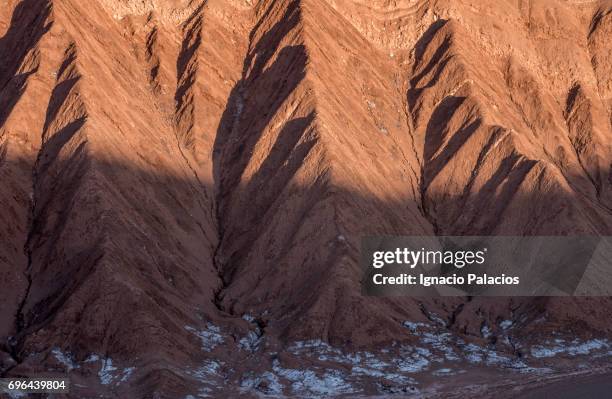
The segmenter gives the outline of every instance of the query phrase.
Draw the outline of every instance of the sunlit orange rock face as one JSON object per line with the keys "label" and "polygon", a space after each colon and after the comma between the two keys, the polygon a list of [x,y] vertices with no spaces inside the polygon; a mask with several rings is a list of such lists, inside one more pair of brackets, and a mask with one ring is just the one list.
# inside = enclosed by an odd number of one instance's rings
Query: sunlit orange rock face
{"label": "sunlit orange rock face", "polygon": [[[529,340],[564,331],[576,337],[610,337],[612,299],[373,298],[362,296],[358,249],[363,235],[612,235],[612,5],[609,1],[279,0],[10,0],[0,3],[0,374],[8,376],[70,373],[77,384],[74,397],[182,397],[199,392],[221,397],[280,388],[282,394],[291,395],[291,377],[282,370],[308,367],[286,348],[296,342],[321,342],[346,351],[372,351],[417,341],[402,322],[442,320],[441,329],[466,341],[485,342],[510,356],[521,356],[520,348],[490,337],[502,336],[499,321],[511,320],[518,326],[515,340]],[[270,369],[278,376],[265,384],[245,385],[248,376]],[[374,393],[377,385],[366,378],[357,392]],[[241,344],[251,332],[255,346],[246,349]],[[215,372],[194,371],[206,363]],[[202,387],[202,372],[210,383]]]}

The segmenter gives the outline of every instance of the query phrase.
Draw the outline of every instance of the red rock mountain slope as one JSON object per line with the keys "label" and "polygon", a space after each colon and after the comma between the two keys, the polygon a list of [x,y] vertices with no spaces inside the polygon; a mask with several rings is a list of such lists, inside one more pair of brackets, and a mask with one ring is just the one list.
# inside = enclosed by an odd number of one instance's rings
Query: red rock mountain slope
{"label": "red rock mountain slope", "polygon": [[[74,395],[120,397],[224,396],[218,392],[297,394],[334,394],[323,373],[312,372],[329,390],[308,387],[309,375],[290,374],[311,367],[286,347],[312,341],[344,351],[365,351],[418,342],[404,322],[426,323],[441,321],[444,333],[489,345],[510,356],[522,356],[520,348],[504,337],[500,321],[507,320],[518,326],[513,339],[531,340],[564,331],[576,338],[611,337],[612,299],[368,298],[360,294],[359,246],[362,235],[612,235],[612,3],[608,1],[544,0],[461,1],[439,0],[11,0],[0,2],[0,372],[7,376],[70,372],[83,387]],[[343,394],[372,393],[383,388],[365,382],[362,388],[338,390]]]}

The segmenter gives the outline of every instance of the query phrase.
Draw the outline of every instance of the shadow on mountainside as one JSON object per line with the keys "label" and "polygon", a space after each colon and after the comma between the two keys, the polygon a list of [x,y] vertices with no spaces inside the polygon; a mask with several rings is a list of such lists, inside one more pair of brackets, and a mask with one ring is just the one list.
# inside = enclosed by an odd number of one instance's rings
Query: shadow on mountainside
{"label": "shadow on mountainside", "polygon": [[[302,45],[281,47],[281,42],[288,32],[296,27],[300,18],[299,1],[293,1],[287,6],[283,18],[263,34],[249,50],[244,62],[242,77],[232,90],[219,124],[213,148],[213,172],[217,202],[217,214],[220,244],[215,255],[215,265],[225,285],[231,281],[237,264],[231,257],[226,259],[219,257],[229,240],[235,241],[228,246],[237,248],[231,256],[241,256],[258,231],[228,232],[225,220],[242,211],[233,209],[232,200],[235,192],[259,190],[256,186],[274,178],[274,184],[261,194],[267,198],[257,199],[251,204],[252,212],[243,213],[245,225],[258,225],[253,221],[260,220],[273,204],[272,198],[280,194],[300,167],[300,163],[312,147],[312,143],[303,145],[298,143],[314,119],[314,115],[294,119],[286,123],[273,146],[272,150],[248,184],[242,187],[241,179],[253,155],[255,147],[269,124],[280,108],[304,79],[307,59],[306,48]],[[217,304],[221,309],[221,289],[217,294]]]}
{"label": "shadow on mountainside", "polygon": [[[209,216],[207,212],[196,213],[192,187],[200,185],[195,177],[164,174],[162,170],[145,170],[130,165],[90,158],[86,164],[65,160],[73,168],[83,169],[85,178],[95,171],[96,181],[78,180],[75,187],[64,187],[75,192],[70,203],[56,209],[64,197],[62,186],[48,198],[51,207],[40,216],[58,228],[40,230],[40,234],[30,244],[32,259],[31,271],[32,287],[23,310],[23,326],[15,338],[0,347],[4,351],[13,346],[20,362],[36,371],[43,361],[27,362],[31,357],[58,347],[81,362],[93,353],[103,353],[119,362],[137,358],[150,379],[158,380],[170,364],[188,364],[193,358],[192,350],[202,344],[184,327],[204,325],[210,321],[237,337],[247,334],[248,326],[239,313],[232,317],[214,307],[215,292],[222,283],[216,276],[212,251],[207,250],[206,238],[197,225]],[[546,337],[559,328],[574,328],[576,334],[611,333],[604,314],[612,307],[611,299],[543,298],[361,298],[368,315],[352,328],[356,331],[375,324],[388,335],[376,338],[371,344],[361,343],[361,348],[376,348],[392,342],[411,342],[414,338],[401,322],[439,317],[450,332],[471,336],[478,333],[483,320],[522,317],[521,338],[536,334]],[[343,239],[351,258],[358,258],[360,237],[371,234],[411,234],[411,225],[399,230],[380,217],[389,209],[400,214],[406,210],[402,201],[391,202],[376,195],[337,187],[333,195],[350,199],[346,206],[377,225],[353,231]],[[322,284],[314,278],[328,279],[345,296],[359,296],[361,275],[350,276],[351,286],[333,282],[334,269],[326,276],[314,276],[305,268],[300,281],[282,281],[286,291],[307,290],[316,295]],[[267,339],[277,343],[281,334],[289,343],[298,338],[277,329],[286,315],[283,292],[275,292],[276,303],[265,313],[255,313]],[[304,259],[291,259],[297,268],[316,252],[333,252],[338,243],[334,236],[324,249],[301,241]],[[4,203],[0,214],[4,223],[28,223],[24,220],[10,220],[11,208],[31,206],[26,202]],[[268,180],[258,177],[247,184],[254,185],[253,192],[266,195]],[[296,120],[284,134],[288,141],[302,130],[304,121]],[[527,210],[532,206],[532,199],[516,197],[509,199]],[[303,331],[303,339],[320,339],[324,331]],[[308,314],[308,308],[292,315],[294,331],[301,317]],[[321,194],[305,187],[293,187],[307,197]],[[20,272],[9,260],[0,262],[1,269]],[[544,315],[556,321],[551,325],[533,323]],[[235,359],[243,354],[215,354],[221,359]],[[380,209],[381,214],[361,214],[360,209]],[[6,159],[0,172],[10,163],[20,163],[19,159]],[[487,210],[497,199],[492,198],[481,206]],[[578,313],[584,305],[593,310],[589,313]],[[282,279],[284,274],[272,273],[269,278]],[[312,218],[301,223],[326,223]],[[545,196],[540,199],[547,204],[555,202]],[[244,228],[257,230],[257,223]],[[160,370],[145,364],[159,364]],[[91,157],[86,151],[79,157]],[[324,198],[310,198],[316,203]],[[250,242],[252,252],[258,247]],[[299,309],[303,304],[293,303]]]}
{"label": "shadow on mountainside", "polygon": [[28,78],[37,71],[39,59],[36,50],[36,46],[44,34],[50,30],[52,23],[48,20],[51,13],[51,5],[48,0],[25,0],[18,3],[13,13],[9,27],[6,33],[0,40],[0,131],[16,104],[25,90]]}

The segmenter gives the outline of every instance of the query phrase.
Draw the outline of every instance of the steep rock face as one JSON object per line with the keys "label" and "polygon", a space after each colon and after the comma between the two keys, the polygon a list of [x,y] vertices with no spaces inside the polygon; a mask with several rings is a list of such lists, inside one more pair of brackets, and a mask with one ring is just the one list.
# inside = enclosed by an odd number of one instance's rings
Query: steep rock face
{"label": "steep rock face", "polygon": [[[2,16],[3,34],[0,44],[0,51],[2,55],[0,86],[0,160],[2,177],[5,188],[0,195],[3,211],[1,216],[2,222],[2,247],[0,251],[0,274],[4,288],[0,308],[0,313],[3,318],[0,334],[5,342],[13,330],[16,314],[28,285],[25,269],[28,262],[24,248],[27,237],[32,194],[32,171],[41,138],[35,132],[41,132],[44,121],[44,98],[49,96],[50,90],[44,81],[33,81],[32,76],[38,73],[41,65],[40,41],[51,26],[50,16],[51,6],[47,1],[30,1],[17,4],[3,4]],[[39,118],[30,118],[28,113],[38,113]]]}
{"label": "steep rock face", "polygon": [[[127,1],[21,0],[0,4],[0,175],[4,184],[0,194],[0,279],[3,289],[0,295],[0,371],[8,375],[34,373],[49,369],[77,371],[88,384],[97,374],[102,381],[86,394],[105,392],[106,371],[118,385],[115,395],[185,394],[204,373],[211,380],[229,380],[268,361],[261,348],[277,351],[297,340],[319,339],[341,347],[371,349],[418,340],[401,323],[433,321],[468,340],[485,340],[482,329],[508,319],[520,324],[523,338],[580,325],[575,335],[611,334],[607,316],[612,306],[610,299],[471,299],[369,298],[361,295],[358,259],[362,235],[609,235],[612,230],[611,75],[611,8],[608,2],[524,1],[480,4],[452,1],[263,0],[257,1]],[[226,377],[216,370],[185,371],[185,365],[222,358]],[[111,361],[137,367],[138,383],[118,384],[131,374],[114,375]],[[255,327],[256,337],[244,344],[240,337]],[[227,343],[249,348],[237,353]]]}
{"label": "steep rock face", "polygon": [[[588,48],[573,44],[583,42],[587,32],[573,16],[565,20],[564,26],[556,25],[559,15],[569,15],[565,5],[558,4],[554,7],[535,3],[526,17],[529,30],[511,35],[490,36],[495,30],[508,31],[507,22],[523,21],[526,15],[519,9],[499,19],[497,10],[479,10],[491,14],[489,18],[474,19],[469,11],[441,13],[442,19],[434,24],[415,48],[413,69],[408,97],[417,137],[422,139],[423,163],[422,186],[424,209],[439,234],[454,235],[605,235],[610,231],[609,184],[602,181],[609,175],[610,151],[608,140],[610,126],[602,116],[602,103],[597,91],[598,80],[591,69]],[[492,324],[496,317],[512,309],[529,317],[545,310],[551,319],[558,319],[562,324],[582,317],[565,310],[584,306],[584,301],[555,299],[540,301],[520,299],[495,303],[478,298],[465,304],[454,318],[453,328],[477,335],[482,321]],[[608,329],[596,320],[604,315],[596,310],[587,318],[601,329]],[[559,50],[569,48],[573,56],[562,59]],[[552,65],[567,65],[553,73],[546,71]],[[495,20],[494,27],[477,29]]]}
{"label": "steep rock face", "polygon": [[[218,140],[221,149],[219,166],[221,198],[219,202],[222,243],[217,256],[227,285],[220,296],[224,309],[236,314],[268,311],[269,326],[293,337],[319,337],[342,343],[362,343],[380,339],[389,340],[394,331],[401,334],[397,321],[403,313],[372,316],[380,303],[362,298],[359,291],[360,271],[357,265],[359,234],[395,231],[398,235],[411,225],[413,234],[431,234],[431,229],[419,210],[417,164],[411,137],[401,133],[407,124],[401,93],[401,85],[391,62],[378,62],[379,54],[350,27],[331,31],[342,17],[322,1],[264,4],[262,23],[254,30],[244,77],[235,89]],[[355,76],[343,76],[347,64],[355,67]],[[368,54],[360,59],[355,58],[357,51]],[[410,313],[411,304],[407,304],[403,317]],[[381,155],[389,161],[383,164],[378,160]],[[372,131],[380,137],[372,143]],[[332,37],[342,38],[337,44]]]}
{"label": "steep rock face", "polygon": [[[52,3],[28,2],[17,3],[3,49],[7,70],[2,100],[14,102],[3,117],[3,174],[14,191],[5,193],[10,212],[6,212],[8,245],[3,245],[3,279],[16,290],[6,292],[3,327],[4,348],[21,364],[13,370],[42,370],[52,348],[69,351],[79,361],[94,353],[140,358],[149,363],[166,363],[171,357],[184,364],[196,339],[183,327],[198,320],[198,315],[214,313],[214,291],[220,284],[212,260],[218,237],[212,199],[211,157],[190,161],[188,151],[194,147],[185,138],[181,117],[162,109],[163,103],[151,89],[138,48],[100,5],[60,1]],[[176,92],[189,91],[189,78],[181,72]],[[171,27],[176,42],[190,23],[186,21],[183,27]],[[201,138],[203,152],[211,154],[212,139]],[[195,62],[196,54],[180,55],[186,64]],[[12,30],[28,27],[17,39],[11,38]],[[149,381],[155,382],[159,369],[148,374]],[[192,97],[184,101],[194,106]],[[175,114],[182,115],[181,104]]]}
{"label": "steep rock face", "polygon": [[[555,93],[547,90],[544,82],[525,69],[520,60],[530,57],[529,52],[514,47],[511,53],[489,54],[477,46],[473,36],[454,20],[438,23],[422,52],[417,48],[415,69],[409,96],[419,137],[424,137],[424,199],[442,234],[509,234],[528,235],[586,233],[601,234],[609,229],[609,212],[605,210],[596,195],[602,186],[590,174],[608,173],[609,147],[598,135],[597,130],[579,127],[575,121],[570,124],[571,136],[563,112]],[[553,216],[563,215],[557,223],[549,223]],[[582,141],[590,141],[588,151]],[[490,211],[480,212],[483,206]],[[590,97],[599,104],[599,98]],[[576,138],[581,134],[589,137]]]}

